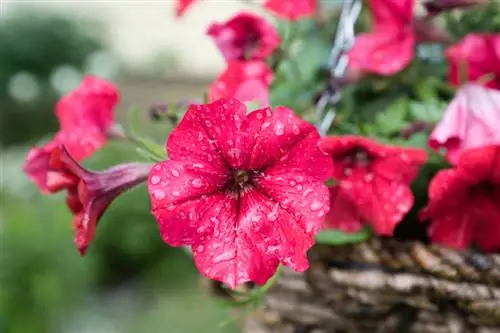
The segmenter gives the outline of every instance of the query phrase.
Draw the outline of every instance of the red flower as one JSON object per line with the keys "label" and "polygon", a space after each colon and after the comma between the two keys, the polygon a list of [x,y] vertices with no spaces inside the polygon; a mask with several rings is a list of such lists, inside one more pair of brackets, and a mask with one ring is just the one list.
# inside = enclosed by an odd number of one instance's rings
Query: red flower
{"label": "red flower", "polygon": [[317,9],[317,0],[269,0],[264,4],[265,8],[273,13],[278,16],[285,19],[293,21],[312,16],[316,13]]}
{"label": "red flower", "polygon": [[349,232],[356,232],[366,223],[370,224],[378,235],[392,235],[395,228],[412,207],[414,199],[409,186],[418,174],[420,166],[427,161],[427,153],[421,149],[386,146],[375,142],[367,138],[354,136],[344,136],[342,137],[329,137],[323,138],[320,144],[320,148],[332,156],[334,166],[333,171],[333,177],[337,184],[330,188],[331,196],[331,209],[326,218],[325,224],[327,228],[334,228]]}
{"label": "red flower", "polygon": [[189,7],[196,1],[194,0],[177,0],[176,13],[177,17],[184,15],[184,14]]}
{"label": "red flower", "polygon": [[470,33],[458,43],[449,47],[446,51],[445,54],[449,62],[449,81],[457,85],[461,83],[461,68],[466,65],[468,81],[475,81],[482,77],[489,74],[494,76],[492,80],[485,84],[489,88],[500,89],[500,34],[476,33]]}
{"label": "red flower", "polygon": [[51,152],[46,181],[48,191],[52,193],[66,189],[68,194],[67,199],[67,205],[74,215],[73,224],[75,232],[75,245],[83,256],[94,235],[97,224],[104,212],[114,199],[124,192],[147,180],[152,165],[134,163],[118,165],[103,172],[92,172],[85,169],[74,160],[63,146],[57,146]]}
{"label": "red flower", "polygon": [[210,86],[208,94],[210,102],[223,98],[234,98],[243,102],[248,102],[259,101],[261,106],[269,106],[269,87],[273,78],[272,70],[262,61],[233,61],[228,63],[226,69]]}
{"label": "red flower", "polygon": [[427,205],[421,212],[421,219],[431,219],[429,231],[430,238],[435,242],[459,249],[463,249],[475,242],[483,251],[500,251],[500,145],[468,150],[462,154],[455,168],[440,171],[431,182],[429,189],[429,201]]}
{"label": "red flower", "polygon": [[24,171],[43,192],[47,192],[46,183],[46,175],[49,158],[53,148],[64,144],[75,160],[81,160],[91,155],[106,143],[114,122],[114,109],[118,101],[118,93],[116,87],[110,83],[96,77],[87,76],[77,89],[60,99],[56,107],[56,113],[60,126],[60,130],[51,142],[44,146],[32,148],[23,167]]}
{"label": "red flower", "polygon": [[371,10],[373,21],[373,31],[368,33],[362,34],[357,37],[354,46],[348,53],[349,63],[349,68],[352,70],[383,75],[392,75],[404,69],[412,60],[414,56],[414,49],[416,41],[416,35],[413,27],[414,21],[413,9],[415,0],[370,0],[369,5]]}
{"label": "red flower", "polygon": [[462,152],[469,149],[481,147],[494,144],[500,144],[500,92],[496,90],[490,89],[474,84],[466,84],[458,90],[455,97],[448,107],[440,121],[431,134],[429,141],[429,146],[436,150],[442,147],[447,148],[447,158],[452,163],[457,163]]}
{"label": "red flower", "polygon": [[227,62],[234,60],[264,60],[273,53],[275,49],[279,46],[281,39],[274,26],[266,20],[253,14],[243,12],[223,23],[214,23],[207,29],[207,34],[213,38]]}
{"label": "red flower", "polygon": [[152,210],[159,224],[163,240],[172,246],[188,245],[192,247],[196,266],[207,277],[224,282],[233,288],[248,281],[264,284],[274,273],[279,262],[298,271],[305,271],[308,267],[307,250],[314,244],[314,236],[320,228],[324,217],[328,210],[329,194],[324,182],[328,177],[332,167],[330,158],[318,149],[319,134],[313,126],[295,116],[291,110],[284,107],[259,109],[248,114],[245,106],[238,101],[221,99],[213,103],[204,105],[191,105],[177,128],[171,133],[167,145],[168,154],[171,159],[157,164],[153,167],[149,180],[149,190],[152,202]]}

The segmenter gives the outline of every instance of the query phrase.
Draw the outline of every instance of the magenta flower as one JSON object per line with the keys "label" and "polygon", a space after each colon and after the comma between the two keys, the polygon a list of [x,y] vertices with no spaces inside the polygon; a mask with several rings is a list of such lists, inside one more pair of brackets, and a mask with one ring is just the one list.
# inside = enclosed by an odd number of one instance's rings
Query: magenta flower
{"label": "magenta flower", "polygon": [[23,170],[34,183],[39,187],[42,192],[47,193],[46,181],[49,161],[52,150],[63,144],[75,160],[83,160],[105,145],[114,126],[114,109],[118,101],[118,91],[116,87],[107,81],[91,76],[86,76],[78,88],[61,98],[57,104],[55,112],[60,124],[60,130],[49,143],[41,147],[33,147],[28,154],[26,161],[23,166]]}
{"label": "magenta flower", "polygon": [[447,157],[450,162],[456,164],[463,152],[469,149],[478,148],[490,145],[500,144],[500,91],[491,89],[475,84],[466,84],[458,90],[455,97],[448,107],[440,121],[430,135],[429,146],[433,149],[445,148],[447,151]]}
{"label": "magenta flower", "polygon": [[243,102],[259,102],[261,107],[269,106],[269,88],[273,78],[273,72],[264,61],[233,61],[227,64],[225,71],[210,85],[208,95],[210,102],[223,98],[233,98]]}
{"label": "magenta flower", "polygon": [[67,199],[67,205],[74,215],[73,226],[75,233],[75,245],[83,256],[94,236],[96,227],[100,218],[114,199],[124,192],[147,180],[151,168],[150,164],[131,163],[118,165],[102,172],[92,172],[85,169],[69,155],[68,151],[61,145],[52,149],[46,179],[47,190],[53,193],[66,189],[68,194]]}
{"label": "magenta flower", "polygon": [[294,21],[314,16],[317,11],[318,1],[316,0],[267,0],[264,5],[265,8],[274,14],[283,19],[287,20]]}
{"label": "magenta flower", "polygon": [[179,125],[171,134],[166,147],[171,159],[154,165],[149,178],[149,190],[152,202],[152,209],[160,228],[160,232],[165,242],[172,246],[192,246],[196,266],[207,277],[221,281],[233,288],[250,280],[262,285],[272,276],[280,262],[300,272],[308,268],[307,250],[314,244],[314,235],[318,232],[329,209],[329,194],[324,182],[330,175],[332,168],[332,159],[318,149],[319,135],[315,127],[295,116],[292,110],[284,107],[259,109],[248,114],[244,105],[236,100],[221,99],[213,103],[202,105],[191,105]]}
{"label": "magenta flower", "polygon": [[212,37],[220,50],[226,61],[241,60],[264,60],[274,52],[281,42],[281,38],[273,25],[263,18],[250,13],[242,12],[227,21],[223,23],[215,23],[211,24],[206,33]]}

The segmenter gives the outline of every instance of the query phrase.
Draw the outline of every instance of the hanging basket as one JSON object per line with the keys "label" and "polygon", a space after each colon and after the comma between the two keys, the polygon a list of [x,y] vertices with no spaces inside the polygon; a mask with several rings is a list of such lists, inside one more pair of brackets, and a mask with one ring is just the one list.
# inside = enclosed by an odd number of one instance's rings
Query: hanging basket
{"label": "hanging basket", "polygon": [[264,297],[264,308],[244,317],[241,324],[245,333],[269,333],[386,332],[465,332],[500,333],[500,255],[485,255],[475,252],[458,252],[444,247],[419,243],[400,242],[393,239],[374,238],[368,242],[338,247],[316,246],[310,252],[311,268],[302,274],[285,268],[276,283]]}

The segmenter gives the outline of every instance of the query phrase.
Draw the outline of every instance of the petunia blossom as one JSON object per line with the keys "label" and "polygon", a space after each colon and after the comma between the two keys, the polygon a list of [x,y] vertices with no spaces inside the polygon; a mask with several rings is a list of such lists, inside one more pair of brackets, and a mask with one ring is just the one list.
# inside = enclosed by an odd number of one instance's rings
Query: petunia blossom
{"label": "petunia blossom", "polygon": [[172,246],[192,246],[195,265],[205,276],[225,283],[233,288],[250,280],[263,285],[275,272],[279,262],[297,271],[305,271],[308,267],[307,250],[314,244],[314,235],[318,232],[329,209],[329,194],[324,182],[330,175],[332,168],[331,159],[318,149],[319,135],[315,127],[295,116],[292,110],[284,107],[258,109],[249,114],[242,102],[232,99],[221,99],[212,103],[203,105],[191,105],[177,128],[170,134],[167,144],[167,151],[170,159],[154,165],[149,178],[149,188],[152,204],[152,211],[159,225],[161,235],[166,243]]}
{"label": "petunia blossom", "polygon": [[448,107],[439,123],[436,126],[430,136],[429,142],[429,146],[436,150],[445,147],[448,160],[452,163],[457,163],[463,151],[473,148],[481,147],[494,144],[500,144],[500,92],[496,90],[491,89],[475,84],[466,84],[458,90],[455,97]]}
{"label": "petunia blossom", "polygon": [[383,145],[365,137],[351,136],[341,136],[337,137],[326,137],[321,140],[320,148],[330,155],[333,161],[333,178],[336,184],[330,188],[331,196],[331,209],[325,220],[324,228],[333,228],[348,232],[357,232],[366,224],[370,225],[378,235],[392,235],[396,226],[413,206],[414,198],[409,184],[418,176],[419,168],[427,161],[427,155],[424,150],[415,148],[407,148]]}
{"label": "petunia blossom", "polygon": [[267,0],[264,5],[265,8],[274,14],[284,19],[288,20],[293,21],[314,16],[317,10],[318,2],[317,0]]}
{"label": "petunia blossom", "polygon": [[116,87],[107,81],[91,76],[86,76],[80,86],[58,101],[55,112],[59,121],[60,129],[51,141],[42,147],[32,147],[23,166],[23,170],[34,183],[39,187],[42,192],[47,193],[46,182],[48,161],[53,149],[63,144],[75,160],[83,160],[105,145],[115,128],[114,121],[114,110],[118,100],[118,92]]}
{"label": "petunia blossom", "polygon": [[[470,33],[463,38],[460,42],[451,46],[446,49],[445,53],[449,66],[449,78],[450,82],[457,85],[463,83],[463,79],[467,79],[468,82],[474,82],[486,76],[492,76],[490,80],[485,83],[486,86],[495,89],[500,89],[500,34],[486,33]],[[462,73],[467,75],[462,79]]]}
{"label": "petunia blossom", "polygon": [[73,221],[73,226],[75,233],[75,244],[82,255],[84,255],[95,234],[95,230],[99,220],[107,208],[119,195],[141,183],[146,182],[151,168],[151,164],[130,163],[117,165],[105,171],[97,172],[88,171],[72,158],[64,146],[58,146],[53,149],[50,157],[46,179],[47,188],[49,192],[53,193],[63,190],[67,190],[67,204],[74,216]]}
{"label": "petunia blossom", "polygon": [[256,15],[246,12],[242,12],[223,23],[215,23],[211,24],[206,33],[212,37],[220,50],[226,61],[241,60],[264,60],[272,54],[277,48],[281,42],[281,38],[273,25],[265,19]]}
{"label": "petunia blossom", "polygon": [[269,105],[269,88],[273,78],[273,73],[266,63],[259,61],[233,61],[228,63],[224,72],[210,85],[208,95],[210,101],[214,101],[223,98],[233,98],[243,102],[259,102],[261,107]]}
{"label": "petunia blossom", "polygon": [[349,61],[348,65],[350,70],[383,75],[392,75],[407,67],[414,57],[414,50],[416,42],[416,35],[413,26],[414,20],[413,9],[414,11],[415,0],[369,0],[369,5],[372,15],[372,19],[373,31],[359,35],[356,39],[355,43],[348,53],[348,57]]}
{"label": "petunia blossom", "polygon": [[495,145],[464,151],[454,168],[439,171],[430,183],[429,192],[429,201],[426,206],[421,212],[420,216],[422,220],[430,220],[429,235],[432,241],[462,250],[472,244],[477,244],[483,251],[500,251],[500,145]]}

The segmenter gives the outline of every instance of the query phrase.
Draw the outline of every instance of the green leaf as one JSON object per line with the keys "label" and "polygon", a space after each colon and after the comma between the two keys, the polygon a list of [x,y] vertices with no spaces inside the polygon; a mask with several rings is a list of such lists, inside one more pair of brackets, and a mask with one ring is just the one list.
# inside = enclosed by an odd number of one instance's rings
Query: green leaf
{"label": "green leaf", "polygon": [[383,112],[377,115],[375,121],[377,128],[379,132],[387,135],[397,133],[406,125],[405,119],[407,114],[408,106],[408,101],[405,97],[401,97],[394,102]]}
{"label": "green leaf", "polygon": [[317,244],[332,245],[342,245],[354,243],[359,243],[365,241],[370,238],[373,234],[371,228],[365,227],[356,233],[345,233],[338,230],[331,229],[322,231],[317,234],[315,238]]}
{"label": "green leaf", "polygon": [[424,121],[429,122],[433,122],[431,123],[437,122],[441,119],[442,113],[446,107],[447,104],[444,101],[431,100],[424,102],[417,102],[413,101],[409,103],[410,117],[414,120]]}
{"label": "green leaf", "polygon": [[429,84],[428,80],[423,80],[419,82],[414,86],[414,92],[418,99],[424,101],[435,101],[439,100],[439,98],[437,92],[435,88],[436,87],[431,84]]}

